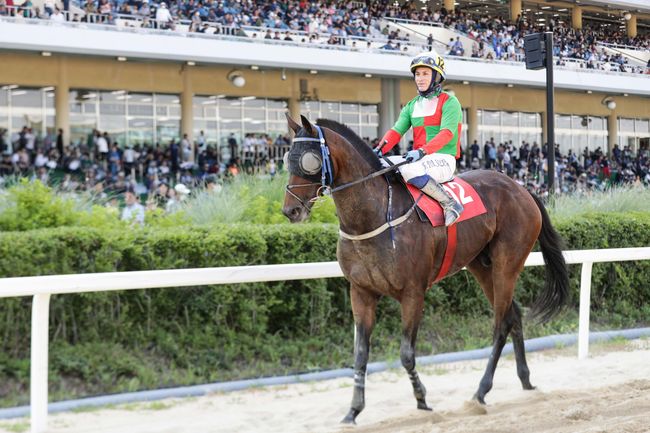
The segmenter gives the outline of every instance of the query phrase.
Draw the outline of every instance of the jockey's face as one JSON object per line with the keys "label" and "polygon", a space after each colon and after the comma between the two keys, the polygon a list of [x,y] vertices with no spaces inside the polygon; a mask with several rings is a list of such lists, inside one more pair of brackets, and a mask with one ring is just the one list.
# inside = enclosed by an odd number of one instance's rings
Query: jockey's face
{"label": "jockey's face", "polygon": [[414,77],[416,85],[419,91],[426,91],[431,83],[433,76],[433,70],[430,68],[424,66],[416,67],[415,73],[415,77]]}

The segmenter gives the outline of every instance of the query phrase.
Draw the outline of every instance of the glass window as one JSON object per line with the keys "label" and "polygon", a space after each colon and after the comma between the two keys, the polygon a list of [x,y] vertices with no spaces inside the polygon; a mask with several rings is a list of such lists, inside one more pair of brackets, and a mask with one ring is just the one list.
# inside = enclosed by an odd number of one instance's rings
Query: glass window
{"label": "glass window", "polygon": [[129,118],[128,125],[128,145],[134,146],[137,145],[152,145],[154,142],[154,125],[153,118],[149,117],[135,117],[133,118]]}
{"label": "glass window", "polygon": [[173,139],[177,141],[181,139],[180,122],[180,100],[178,95],[162,94],[155,94],[154,97],[155,110],[156,114],[155,121],[155,136],[156,142],[164,147],[170,144]]}
{"label": "glass window", "polygon": [[634,132],[634,119],[624,118],[619,118],[619,131],[632,132]]}
{"label": "glass window", "polygon": [[14,88],[9,93],[12,117],[12,121],[11,128],[12,132],[18,132],[24,127],[31,128],[33,133],[40,138],[45,132],[44,93],[38,89]]}
{"label": "glass window", "polygon": [[561,129],[571,129],[571,116],[569,115],[556,115],[556,128]]}
{"label": "glass window", "polygon": [[650,120],[646,119],[635,119],[635,132],[638,133],[644,133],[647,135],[648,132],[650,132]]}
{"label": "glass window", "polygon": [[98,128],[96,116],[90,116],[82,114],[71,113],[69,118],[70,126],[70,138],[72,143],[79,144],[85,143],[89,135],[93,133],[93,130]]}
{"label": "glass window", "polygon": [[485,111],[481,110],[483,113],[482,120],[482,124],[485,125],[489,125],[500,126],[500,112],[492,111]]}
{"label": "glass window", "polygon": [[156,135],[157,143],[164,147],[168,146],[172,140],[179,141],[180,139],[180,119],[172,119],[164,117],[156,119]]}
{"label": "glass window", "polygon": [[43,103],[40,91],[33,89],[16,88],[16,89],[11,90],[11,100],[12,106],[16,107],[27,108],[41,108]]}
{"label": "glass window", "polygon": [[590,122],[588,126],[590,130],[607,130],[606,125],[605,118],[603,117],[596,117],[590,116],[589,118]]}
{"label": "glass window", "polygon": [[314,120],[322,116],[320,114],[320,102],[301,101],[300,104],[300,109],[301,113],[311,120]]}
{"label": "glass window", "polygon": [[332,119],[330,120],[340,121],[340,104],[336,102],[321,102],[321,113],[323,118]]}
{"label": "glass window", "polygon": [[518,126],[519,124],[519,113],[503,112],[502,113],[502,125],[505,126]]}
{"label": "glass window", "polygon": [[124,116],[126,113],[126,100],[128,96],[125,91],[115,91],[111,92],[101,92],[100,97],[99,103],[100,111],[100,115],[115,115]]}
{"label": "glass window", "polygon": [[128,100],[128,114],[131,116],[142,116],[153,117],[153,99],[151,94],[129,94],[130,98]]}
{"label": "glass window", "polygon": [[247,108],[254,108],[265,109],[265,99],[260,99],[252,97],[243,97],[245,98],[241,98],[243,105]]}
{"label": "glass window", "polygon": [[341,113],[341,122],[345,124],[350,127],[354,125],[359,123],[359,115],[358,113],[348,112],[345,112]]}
{"label": "glass window", "polygon": [[378,137],[377,128],[377,126],[362,125],[360,129],[360,133],[361,137],[369,141],[371,141]]}
{"label": "glass window", "polygon": [[523,127],[536,127],[540,126],[541,122],[541,115],[538,113],[520,113],[520,119],[522,128]]}

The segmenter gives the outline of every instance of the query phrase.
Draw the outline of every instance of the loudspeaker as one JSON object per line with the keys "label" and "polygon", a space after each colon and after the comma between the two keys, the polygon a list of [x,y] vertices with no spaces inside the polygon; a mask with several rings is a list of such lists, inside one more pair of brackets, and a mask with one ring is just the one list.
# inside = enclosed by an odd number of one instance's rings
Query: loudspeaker
{"label": "loudspeaker", "polygon": [[524,36],[524,47],[526,68],[534,70],[545,68],[545,52],[544,33],[536,33]]}

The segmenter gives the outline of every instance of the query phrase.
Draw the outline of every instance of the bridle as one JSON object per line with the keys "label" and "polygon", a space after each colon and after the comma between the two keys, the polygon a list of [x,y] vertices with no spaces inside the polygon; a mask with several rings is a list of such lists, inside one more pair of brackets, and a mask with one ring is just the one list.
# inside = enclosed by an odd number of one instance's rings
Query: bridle
{"label": "bridle", "polygon": [[[318,133],[318,138],[312,137],[297,137],[292,140],[292,150],[295,143],[318,143],[320,151],[320,182],[316,181],[303,184],[288,184],[284,190],[292,197],[309,213],[311,210],[307,203],[295,194],[292,190],[296,188],[319,186],[315,196],[306,201],[313,204],[321,195],[329,195],[379,176],[396,170],[401,166],[410,163],[410,161],[403,161],[393,165],[388,159],[384,158],[391,165],[361,178],[332,188],[334,177],[333,165],[331,159],[330,151],[320,126],[314,125]],[[403,216],[396,219],[388,221],[383,225],[373,231],[360,235],[351,235],[340,230],[340,235],[346,239],[355,240],[361,240],[373,237],[392,227],[399,225],[411,215],[422,195],[420,196]],[[292,173],[291,165],[287,162],[287,156],[290,152],[285,155],[285,165],[291,173],[310,180],[315,178],[317,171],[305,169],[302,165],[302,156],[309,151],[305,151],[298,159],[298,167],[294,167],[294,171],[300,171],[300,173]],[[389,206],[388,217],[391,213],[390,208],[392,200],[392,190],[389,182]]]}
{"label": "bridle", "polygon": [[[321,171],[320,182],[314,182],[302,184],[288,184],[285,189],[290,196],[297,200],[299,204],[309,211],[310,209],[302,199],[292,192],[293,188],[310,187],[320,185],[315,196],[306,201],[313,204],[321,195],[330,195],[335,192],[345,189],[389,172],[396,171],[399,167],[410,162],[404,161],[393,165],[387,158],[383,158],[389,162],[390,166],[372,173],[359,179],[343,184],[333,188],[331,186],[334,176],[329,148],[324,137],[321,127],[314,125],[318,133],[318,138],[312,137],[297,137],[292,140],[292,144],[303,142],[314,142],[319,143],[320,147],[321,161]],[[285,167],[287,165],[285,160]]]}

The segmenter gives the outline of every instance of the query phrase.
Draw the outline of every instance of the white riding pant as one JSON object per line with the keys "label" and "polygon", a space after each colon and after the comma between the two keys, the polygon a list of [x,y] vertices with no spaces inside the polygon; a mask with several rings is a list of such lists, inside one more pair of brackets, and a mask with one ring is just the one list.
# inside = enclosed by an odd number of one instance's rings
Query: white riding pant
{"label": "white riding pant", "polygon": [[[440,183],[448,182],[453,178],[456,171],[456,158],[452,155],[446,154],[434,153],[426,156],[419,160],[402,166],[398,169],[406,182],[414,178],[427,175],[437,182]],[[391,156],[387,158],[394,164],[404,161],[403,156]]]}

